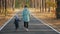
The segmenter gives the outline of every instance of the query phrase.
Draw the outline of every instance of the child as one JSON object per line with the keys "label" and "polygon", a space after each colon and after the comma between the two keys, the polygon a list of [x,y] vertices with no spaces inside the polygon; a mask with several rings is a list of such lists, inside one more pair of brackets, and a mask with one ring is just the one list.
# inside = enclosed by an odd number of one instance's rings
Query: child
{"label": "child", "polygon": [[18,15],[15,15],[14,24],[15,24],[15,28],[17,31],[19,27],[19,23],[18,22],[20,21],[18,17]]}

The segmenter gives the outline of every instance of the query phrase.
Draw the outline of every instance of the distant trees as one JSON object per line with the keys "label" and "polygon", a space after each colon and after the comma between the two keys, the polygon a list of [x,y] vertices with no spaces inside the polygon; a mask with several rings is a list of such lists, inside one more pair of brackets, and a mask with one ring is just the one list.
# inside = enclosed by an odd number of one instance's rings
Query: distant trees
{"label": "distant trees", "polygon": [[6,17],[7,13],[7,8],[13,8],[14,4],[14,0],[0,0],[0,14],[4,14]]}
{"label": "distant trees", "polygon": [[51,8],[55,13],[56,4],[55,0],[47,0],[46,3],[46,7],[48,8],[48,12],[51,12]]}

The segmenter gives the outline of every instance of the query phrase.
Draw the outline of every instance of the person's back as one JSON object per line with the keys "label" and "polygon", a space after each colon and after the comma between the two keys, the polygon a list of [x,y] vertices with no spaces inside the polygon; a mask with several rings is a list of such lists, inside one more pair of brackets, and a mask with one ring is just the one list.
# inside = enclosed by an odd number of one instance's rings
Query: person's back
{"label": "person's back", "polygon": [[15,22],[19,22],[19,18],[18,15],[15,15]]}
{"label": "person's back", "polygon": [[29,17],[30,19],[30,14],[28,8],[24,8],[22,16],[23,16],[23,20],[27,22],[31,21],[30,20]]}
{"label": "person's back", "polygon": [[19,19],[18,15],[13,16],[16,17],[14,19],[15,29],[17,30],[19,28],[19,24],[18,21],[19,23]]}
{"label": "person's back", "polygon": [[28,24],[30,20],[30,13],[27,7],[28,6],[25,6],[23,11],[22,14],[23,19],[24,23],[24,26],[27,31],[29,30],[26,28],[28,28]]}

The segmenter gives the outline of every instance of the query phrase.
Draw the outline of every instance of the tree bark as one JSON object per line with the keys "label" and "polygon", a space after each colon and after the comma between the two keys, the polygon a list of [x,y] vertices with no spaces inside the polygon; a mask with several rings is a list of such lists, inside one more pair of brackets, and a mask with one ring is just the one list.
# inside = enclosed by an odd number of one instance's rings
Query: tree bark
{"label": "tree bark", "polygon": [[57,2],[56,14],[56,18],[59,19],[60,19],[60,0],[56,0]]}

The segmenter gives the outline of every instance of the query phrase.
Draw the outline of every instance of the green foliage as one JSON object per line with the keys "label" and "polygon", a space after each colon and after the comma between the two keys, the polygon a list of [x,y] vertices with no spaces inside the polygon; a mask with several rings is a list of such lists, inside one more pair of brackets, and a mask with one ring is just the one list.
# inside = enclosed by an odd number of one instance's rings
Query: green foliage
{"label": "green foliage", "polygon": [[56,3],[51,1],[48,1],[46,2],[47,6],[52,7],[56,7]]}
{"label": "green foliage", "polygon": [[29,8],[30,7],[29,0],[26,0],[26,4]]}
{"label": "green foliage", "polygon": [[19,4],[18,0],[15,0],[15,8],[19,8],[20,6],[20,2]]}
{"label": "green foliage", "polygon": [[[15,6],[16,8],[20,8],[23,7],[23,6],[25,3],[24,4],[25,1],[23,0],[16,0],[15,2]],[[27,0],[26,1],[26,4],[27,6],[30,7],[30,6],[29,2],[31,1]]]}
{"label": "green foliage", "polygon": [[29,3],[25,4],[29,7],[30,7]]}

